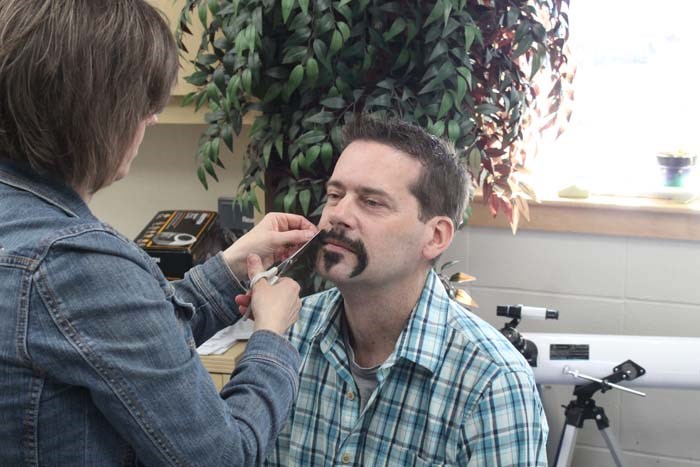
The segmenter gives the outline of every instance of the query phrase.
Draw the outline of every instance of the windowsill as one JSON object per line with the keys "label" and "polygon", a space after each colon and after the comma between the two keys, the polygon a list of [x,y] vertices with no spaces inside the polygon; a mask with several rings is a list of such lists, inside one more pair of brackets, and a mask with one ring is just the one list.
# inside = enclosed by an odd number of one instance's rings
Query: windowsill
{"label": "windowsill", "polygon": [[[636,197],[594,196],[584,199],[571,199],[552,196],[543,198],[540,203],[529,202],[530,221],[521,218],[518,229],[620,236],[695,241],[700,240],[700,199],[687,204],[677,201]],[[500,211],[494,220],[488,206],[483,204],[482,195],[477,195],[474,201],[472,214],[468,226],[506,228],[510,229],[506,216]]]}

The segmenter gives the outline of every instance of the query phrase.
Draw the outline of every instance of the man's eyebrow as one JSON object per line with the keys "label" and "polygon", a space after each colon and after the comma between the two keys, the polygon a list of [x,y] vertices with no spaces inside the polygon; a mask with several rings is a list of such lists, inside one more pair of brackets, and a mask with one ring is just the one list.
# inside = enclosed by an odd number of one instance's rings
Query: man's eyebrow
{"label": "man's eyebrow", "polygon": [[[355,191],[362,195],[371,195],[378,196],[391,199],[393,197],[387,192],[379,188],[375,188],[366,186],[359,186]],[[335,180],[329,180],[326,184],[326,188],[335,188],[343,190],[346,190],[346,186],[342,182]]]}
{"label": "man's eyebrow", "polygon": [[392,196],[387,192],[381,189],[368,187],[359,187],[356,191],[362,195],[370,195],[377,196],[388,199],[392,199]]}
{"label": "man's eyebrow", "polygon": [[330,188],[334,188],[343,189],[345,188],[343,184],[341,182],[334,180],[329,180],[326,184],[326,189]]}

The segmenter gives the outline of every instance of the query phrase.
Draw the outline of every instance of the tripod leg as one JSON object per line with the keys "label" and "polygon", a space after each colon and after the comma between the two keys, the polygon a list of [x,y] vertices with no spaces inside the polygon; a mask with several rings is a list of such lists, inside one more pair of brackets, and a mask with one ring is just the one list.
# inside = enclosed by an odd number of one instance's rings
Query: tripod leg
{"label": "tripod leg", "polygon": [[578,428],[575,425],[565,424],[559,444],[554,465],[556,467],[567,467],[571,466],[578,432],[577,433]]}
{"label": "tripod leg", "polygon": [[617,467],[623,467],[621,452],[618,445],[615,437],[612,432],[610,432],[608,428],[600,428],[600,432],[603,437]]}

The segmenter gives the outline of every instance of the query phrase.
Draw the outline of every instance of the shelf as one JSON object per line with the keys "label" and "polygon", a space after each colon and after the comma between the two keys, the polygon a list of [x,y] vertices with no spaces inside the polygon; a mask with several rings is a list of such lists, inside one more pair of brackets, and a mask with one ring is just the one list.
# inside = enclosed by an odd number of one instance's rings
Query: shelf
{"label": "shelf", "polygon": [[[530,223],[522,218],[518,230],[536,230],[558,232],[596,234],[618,236],[696,241],[700,240],[700,201],[686,204],[678,201],[634,197],[594,196],[586,199],[570,199],[554,197],[542,199],[540,203],[530,202]],[[467,225],[480,227],[511,228],[502,212],[494,220],[488,206],[484,205],[480,195],[475,198],[472,215]]]}

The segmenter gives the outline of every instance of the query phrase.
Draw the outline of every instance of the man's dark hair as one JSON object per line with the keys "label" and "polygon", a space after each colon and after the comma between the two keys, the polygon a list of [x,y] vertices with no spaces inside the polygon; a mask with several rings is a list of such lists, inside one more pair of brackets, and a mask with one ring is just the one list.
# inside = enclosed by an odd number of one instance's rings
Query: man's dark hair
{"label": "man's dark hair", "polygon": [[345,146],[357,140],[377,142],[390,146],[418,160],[422,166],[422,172],[410,190],[417,199],[420,207],[419,219],[424,222],[435,216],[449,216],[456,230],[461,223],[469,192],[469,175],[457,156],[454,146],[449,142],[431,135],[421,127],[396,119],[383,120],[372,116],[363,115],[357,117],[343,127],[343,137]]}
{"label": "man's dark hair", "polygon": [[177,75],[178,61],[176,43],[163,15],[143,0],[1,0],[0,5],[0,157],[31,167],[34,171],[61,180],[76,189],[93,192],[111,182],[134,140],[138,127],[144,119],[164,108]]}

